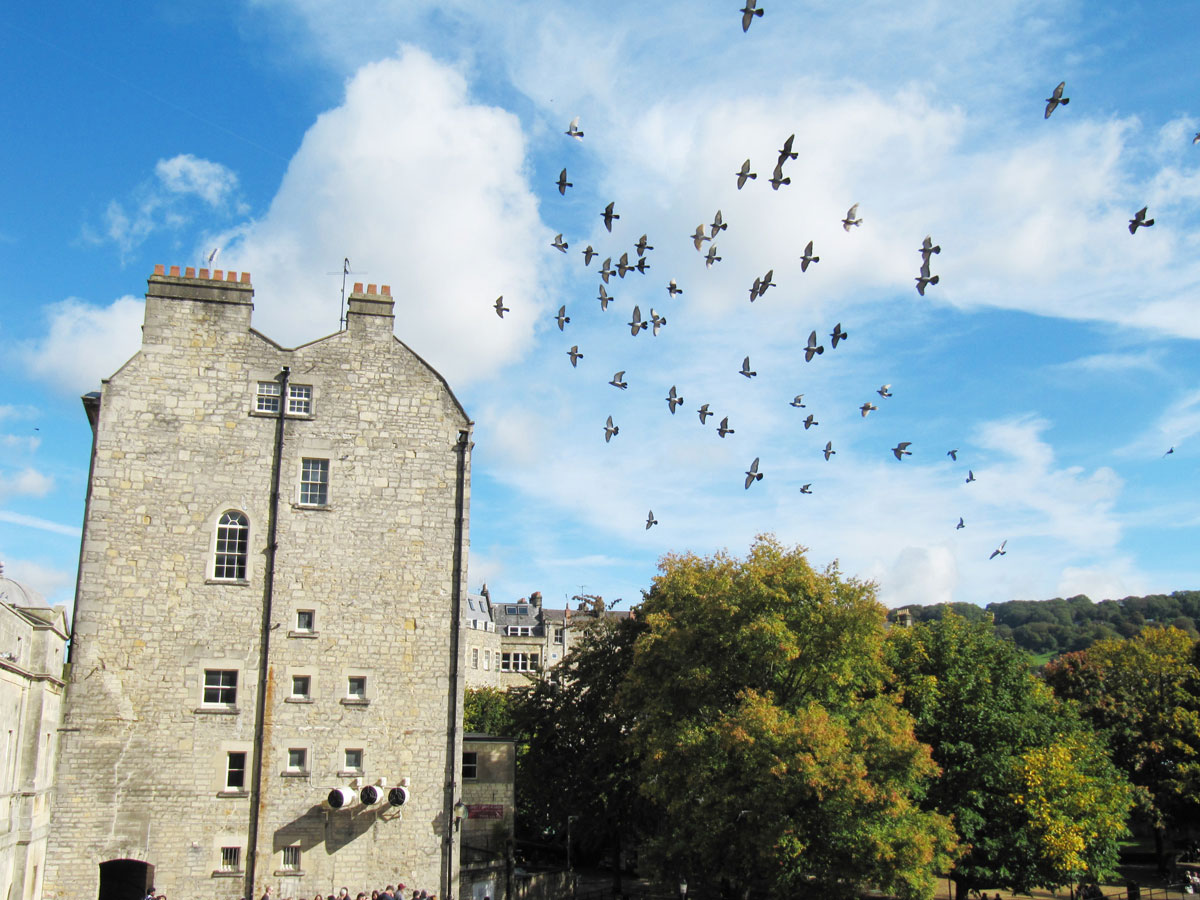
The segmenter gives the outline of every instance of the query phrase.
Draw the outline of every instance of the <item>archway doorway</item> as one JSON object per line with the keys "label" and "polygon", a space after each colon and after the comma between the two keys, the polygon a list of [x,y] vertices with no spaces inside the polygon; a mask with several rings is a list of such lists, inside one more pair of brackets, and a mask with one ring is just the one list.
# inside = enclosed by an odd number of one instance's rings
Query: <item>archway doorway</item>
{"label": "archway doorway", "polygon": [[100,876],[98,900],[144,900],[153,885],[154,867],[146,862],[130,859],[117,859],[103,862],[99,866]]}

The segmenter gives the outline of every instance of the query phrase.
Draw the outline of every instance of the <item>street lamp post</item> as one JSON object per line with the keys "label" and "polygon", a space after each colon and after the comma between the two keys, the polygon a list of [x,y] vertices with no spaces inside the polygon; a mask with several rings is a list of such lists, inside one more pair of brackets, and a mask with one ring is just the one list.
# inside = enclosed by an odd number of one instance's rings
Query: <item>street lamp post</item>
{"label": "street lamp post", "polygon": [[679,896],[680,900],[686,900],[687,897],[688,883],[685,877],[681,877],[679,881]]}

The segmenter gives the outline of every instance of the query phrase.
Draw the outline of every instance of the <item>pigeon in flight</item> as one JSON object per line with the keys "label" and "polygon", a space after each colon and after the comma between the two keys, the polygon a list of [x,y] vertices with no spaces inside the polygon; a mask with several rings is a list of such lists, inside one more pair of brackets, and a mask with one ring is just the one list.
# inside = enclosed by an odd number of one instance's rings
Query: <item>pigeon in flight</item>
{"label": "pigeon in flight", "polygon": [[965,479],[965,483],[970,483],[976,481],[976,479],[973,473],[973,470],[969,470],[967,478]]}
{"label": "pigeon in flight", "polygon": [[947,452],[947,455],[950,456],[953,461],[957,461],[957,454],[958,450],[956,448]]}
{"label": "pigeon in flight", "polygon": [[1146,219],[1147,207],[1144,207],[1135,214],[1134,218],[1129,220],[1129,232],[1134,235],[1139,227],[1149,227],[1154,225],[1155,221],[1153,218]]}
{"label": "pigeon in flight", "polygon": [[807,243],[804,254],[801,258],[801,271],[805,273],[810,263],[816,263],[820,261],[820,257],[813,255],[813,241],[811,240]]}
{"label": "pigeon in flight", "polygon": [[861,415],[864,419],[870,412],[878,409],[878,407],[869,401],[863,404],[860,408]]}
{"label": "pigeon in flight", "polygon": [[802,485],[800,489],[800,493],[805,494],[811,494],[811,483],[807,483]]}
{"label": "pigeon in flight", "polygon": [[993,551],[989,557],[989,560],[994,558],[998,556],[1006,555],[1006,551],[1005,549],[1007,541],[1006,542],[1006,538],[997,549]]}
{"label": "pigeon in flight", "polygon": [[761,284],[761,278],[756,277],[753,282],[749,290],[750,298],[750,302],[754,302],[759,295]]}
{"label": "pigeon in flight", "polygon": [[762,277],[758,292],[758,296],[760,297],[764,296],[769,287],[778,286],[772,281],[773,275],[773,269],[771,269]]}
{"label": "pigeon in flight", "polygon": [[636,266],[632,267],[641,274],[645,274],[646,270],[650,267],[646,257],[644,256],[639,258]]}
{"label": "pigeon in flight", "polygon": [[1070,100],[1062,96],[1065,88],[1065,80],[1054,89],[1050,98],[1047,98],[1047,104],[1045,109],[1044,118],[1048,119],[1058,105],[1065,105],[1069,104]]}
{"label": "pigeon in flight", "polygon": [[769,182],[773,189],[777,191],[780,186],[787,185],[791,183],[790,177],[784,177],[782,171],[782,163],[777,163],[773,170],[772,177]]}
{"label": "pigeon in flight", "polygon": [[885,398],[889,398],[893,396],[890,390],[890,384],[884,384],[877,392],[881,397]]}
{"label": "pigeon in flight", "polygon": [[756,7],[757,0],[747,0],[746,6],[739,10],[743,13],[742,20],[743,31],[747,32],[749,27],[755,16],[762,17],[764,10]]}
{"label": "pigeon in flight", "polygon": [[563,168],[556,183],[561,196],[565,194],[566,187],[573,187],[573,183],[567,181],[567,172],[566,168]]}
{"label": "pigeon in flight", "polygon": [[735,433],[734,429],[728,427],[728,417],[724,417],[719,424],[718,429],[718,434],[722,439],[728,434]]}
{"label": "pigeon in flight", "polygon": [[499,317],[502,318],[504,313],[511,310],[503,305],[503,299],[502,295],[496,299],[494,306],[496,312]]}
{"label": "pigeon in flight", "polygon": [[794,398],[790,403],[791,406],[797,408],[805,408],[803,401],[804,394],[797,394]]}
{"label": "pigeon in flight", "polygon": [[965,527],[964,521],[962,517],[959,517],[958,522],[956,526],[956,530],[961,529]]}
{"label": "pigeon in flight", "polygon": [[611,257],[608,257],[603,263],[599,273],[605,283],[607,284],[611,276],[617,273],[611,269]]}
{"label": "pigeon in flight", "polygon": [[668,403],[671,415],[675,415],[676,407],[684,403],[684,398],[677,395],[676,388],[673,384],[669,391],[668,397],[665,399]]}
{"label": "pigeon in flight", "polygon": [[623,390],[627,389],[628,385],[623,379],[626,370],[621,370],[616,372],[609,384],[619,389]]}
{"label": "pigeon in flight", "polygon": [[610,441],[612,437],[619,434],[619,426],[614,425],[613,420],[611,415],[608,415],[605,427],[605,439],[606,443]]}
{"label": "pigeon in flight", "polygon": [[759,463],[759,458],[756,457],[749,468],[746,472],[745,489],[748,489],[754,482],[763,479],[763,473],[758,471]]}
{"label": "pigeon in flight", "polygon": [[569,244],[564,241],[561,233],[557,234],[552,242],[552,246],[559,250],[559,251],[566,254]]}
{"label": "pigeon in flight", "polygon": [[757,179],[757,173],[750,173],[750,161],[747,157],[738,173],[735,173],[737,180],[737,186],[739,190],[742,189],[747,179]]}
{"label": "pigeon in flight", "polygon": [[824,350],[823,344],[818,346],[815,329],[810,334],[805,351],[805,358],[806,362],[810,362],[814,355],[818,355],[823,354]]}
{"label": "pigeon in flight", "polygon": [[722,257],[717,255],[717,248],[715,244],[711,244],[705,258],[706,268],[710,268],[716,262],[721,261]]}
{"label": "pigeon in flight", "polygon": [[654,250],[653,246],[648,244],[647,234],[643,234],[639,239],[635,246],[635,247],[638,256],[642,258],[647,250]]}
{"label": "pigeon in flight", "polygon": [[699,251],[703,242],[712,240],[712,239],[704,234],[705,227],[704,223],[697,226],[696,232],[692,236],[694,245],[697,251]]}
{"label": "pigeon in flight", "polygon": [[916,288],[920,296],[924,296],[926,287],[938,284],[939,280],[939,276],[935,275],[930,276],[930,269],[928,259],[921,266],[920,273],[916,278]]}
{"label": "pigeon in flight", "polygon": [[580,131],[578,127],[580,117],[576,116],[571,121],[565,134],[574,138],[580,141],[584,136],[584,132]]}
{"label": "pigeon in flight", "polygon": [[652,307],[650,311],[651,315],[652,334],[657,337],[659,329],[667,324],[666,318],[657,314]]}
{"label": "pigeon in flight", "polygon": [[706,418],[714,415],[709,409],[709,403],[705,403],[697,411],[702,425],[706,424]]}
{"label": "pigeon in flight", "polygon": [[814,415],[810,413],[806,418],[803,423],[805,430],[809,430],[809,428],[815,425],[819,425],[819,422],[816,420]]}
{"label": "pigeon in flight", "polygon": [[907,449],[911,444],[911,442],[904,441],[899,443],[896,447],[892,448],[892,451],[898,461],[902,461],[904,455],[913,455]]}
{"label": "pigeon in flight", "polygon": [[[211,268],[220,252],[220,247],[215,247],[210,252],[207,258],[207,265]],[[348,260],[347,264],[344,268],[348,268]]]}
{"label": "pigeon in flight", "polygon": [[828,461],[832,455],[835,455],[837,451],[833,450],[831,441],[828,441],[823,451],[825,460]]}
{"label": "pigeon in flight", "polygon": [[1193,141],[1192,140],[1193,145],[1200,143],[1200,132],[1199,132],[1194,136]]}
{"label": "pigeon in flight", "polygon": [[617,273],[619,277],[623,279],[628,271],[629,271],[633,268],[628,261],[628,255],[627,252],[623,254],[618,262]]}
{"label": "pigeon in flight", "polygon": [[683,290],[677,286],[676,280],[672,279],[668,284],[667,289],[671,297],[674,298],[678,294],[682,294]]}
{"label": "pigeon in flight", "polygon": [[927,235],[924,239],[922,245],[918,250],[927,264],[932,254],[940,254],[941,250],[940,245],[933,245],[931,236]]}
{"label": "pigeon in flight", "polygon": [[589,244],[582,252],[585,258],[585,267],[590,265],[590,263],[597,254],[593,247]]}
{"label": "pigeon in flight", "polygon": [[795,134],[788,137],[778,155],[778,162],[781,165],[789,159],[797,159],[798,154],[792,150]]}
{"label": "pigeon in flight", "polygon": [[582,353],[578,352],[578,346],[574,344],[567,353],[571,360],[572,368],[577,367],[577,361],[583,357]]}
{"label": "pigeon in flight", "polygon": [[613,220],[621,218],[620,216],[614,212],[615,200],[606,206],[605,210],[601,215],[608,233],[611,233],[612,225]]}
{"label": "pigeon in flight", "polygon": [[1174,453],[1174,449],[1172,445],[1163,455],[1163,458]]}
{"label": "pigeon in flight", "polygon": [[861,226],[863,220],[857,215],[859,203],[856,203],[851,206],[842,222],[843,227],[845,231],[849,232],[852,226]]}
{"label": "pigeon in flight", "polygon": [[648,329],[649,323],[641,320],[640,307],[635,305],[632,315],[632,320],[628,324],[631,329],[631,333],[634,337],[642,330]]}
{"label": "pigeon in flight", "polygon": [[561,333],[564,329],[565,324],[570,323],[570,317],[566,315],[565,305],[561,305],[556,317],[557,324]]}
{"label": "pigeon in flight", "polygon": [[711,225],[711,233],[714,238],[721,230],[727,230],[728,226],[723,221],[722,211],[718,209],[715,214],[714,219]]}
{"label": "pigeon in flight", "polygon": [[758,372],[750,370],[750,363],[749,356],[746,356],[741,366],[740,373],[741,374],[749,379],[756,376]]}
{"label": "pigeon in flight", "polygon": [[649,530],[652,526],[658,524],[658,520],[655,518],[652,510],[649,510],[647,518],[645,528],[645,530]]}
{"label": "pigeon in flight", "polygon": [[597,299],[600,301],[602,311],[606,310],[609,303],[613,298],[606,294],[605,288],[602,284],[599,288],[600,293]]}
{"label": "pigeon in flight", "polygon": [[842,330],[840,321],[835,327],[834,331],[830,334],[831,340],[831,347],[835,350],[840,340],[841,342],[848,338],[848,334]]}

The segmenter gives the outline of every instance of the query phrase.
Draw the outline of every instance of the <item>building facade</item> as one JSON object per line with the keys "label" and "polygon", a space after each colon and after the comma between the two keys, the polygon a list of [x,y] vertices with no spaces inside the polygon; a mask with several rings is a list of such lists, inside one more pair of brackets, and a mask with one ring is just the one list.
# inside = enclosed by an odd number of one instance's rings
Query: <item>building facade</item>
{"label": "building facade", "polygon": [[462,844],[461,894],[464,900],[498,900],[505,896],[507,865],[513,846],[515,815],[515,741],[510,738],[468,732],[463,743],[463,777],[461,818]]}
{"label": "building facade", "polygon": [[460,853],[453,812],[459,799],[463,673],[460,612],[465,592],[471,422],[443,378],[395,337],[391,290],[354,285],[344,331],[286,350],[250,327],[253,291],[248,274],[157,268],[148,281],[142,349],[84,402],[94,435],[57,787],[44,889],[48,898],[142,899],[150,886],[170,897],[257,898],[269,883],[278,898],[404,883],[452,898]]}
{"label": "building facade", "polygon": [[41,595],[6,577],[0,566],[0,739],[5,742],[0,767],[0,895],[8,900],[38,900],[45,869],[51,793],[55,776],[55,762],[64,686],[63,675],[68,634],[64,609],[47,607]]}
{"label": "building facade", "polygon": [[501,642],[488,590],[485,584],[479,594],[468,594],[462,615],[465,683],[467,689],[500,686]]}

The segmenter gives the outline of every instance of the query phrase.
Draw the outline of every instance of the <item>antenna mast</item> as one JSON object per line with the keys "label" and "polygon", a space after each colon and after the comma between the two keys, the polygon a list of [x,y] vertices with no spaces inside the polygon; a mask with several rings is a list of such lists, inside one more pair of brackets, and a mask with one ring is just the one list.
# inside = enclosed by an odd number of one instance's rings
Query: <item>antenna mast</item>
{"label": "antenna mast", "polygon": [[339,329],[343,331],[346,327],[345,304],[345,296],[346,278],[350,271],[350,264],[348,258],[344,258],[342,287],[341,290],[341,305],[339,313]]}

